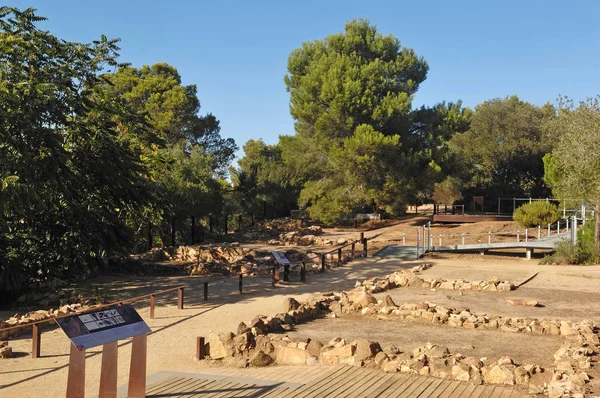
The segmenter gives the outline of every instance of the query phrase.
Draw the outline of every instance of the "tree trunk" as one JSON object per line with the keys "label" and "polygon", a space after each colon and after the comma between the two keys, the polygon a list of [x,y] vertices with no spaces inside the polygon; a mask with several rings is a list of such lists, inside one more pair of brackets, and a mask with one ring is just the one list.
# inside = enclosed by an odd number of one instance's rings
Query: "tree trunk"
{"label": "tree trunk", "polygon": [[600,245],[600,204],[596,204],[594,207],[595,215],[595,234],[594,236],[596,245]]}

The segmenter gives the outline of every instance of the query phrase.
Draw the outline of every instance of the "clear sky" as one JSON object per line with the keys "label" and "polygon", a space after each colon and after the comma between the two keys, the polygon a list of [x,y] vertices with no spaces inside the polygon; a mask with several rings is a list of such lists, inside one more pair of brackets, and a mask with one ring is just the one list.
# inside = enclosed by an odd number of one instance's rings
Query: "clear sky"
{"label": "clear sky", "polygon": [[288,54],[303,42],[318,39],[343,30],[346,22],[354,18],[369,18],[383,35],[394,34],[405,47],[411,47],[429,63],[430,71],[415,98],[414,106],[432,105],[438,102],[462,100],[464,105],[471,107],[488,99],[516,94],[522,99],[540,105],[549,101],[554,103],[560,94],[579,100],[600,94],[600,30],[597,19],[600,14],[600,0],[574,0],[570,2],[553,0],[451,1],[306,0],[302,1],[164,0],[30,0],[9,3],[21,9],[33,7],[50,19],[39,26],[66,40],[89,42],[104,34],[110,38],[121,38],[121,62],[129,62],[136,66],[165,61],[179,69],[184,84],[196,83],[202,107],[201,113],[213,112],[221,122],[222,136],[234,138],[240,147],[250,138],[263,138],[266,143],[275,143],[280,134],[293,134],[293,121],[289,114],[289,97],[283,82]]}

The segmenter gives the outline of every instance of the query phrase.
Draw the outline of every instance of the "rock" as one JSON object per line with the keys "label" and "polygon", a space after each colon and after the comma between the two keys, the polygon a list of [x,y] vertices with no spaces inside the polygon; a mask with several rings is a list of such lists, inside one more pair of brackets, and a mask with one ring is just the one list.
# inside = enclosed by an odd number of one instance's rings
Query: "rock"
{"label": "rock", "polygon": [[245,358],[243,358],[236,363],[236,367],[241,368],[247,368],[249,365],[249,360]]}
{"label": "rock", "polygon": [[522,366],[519,367],[514,370],[515,379],[516,383],[520,385],[528,385],[530,380],[530,373]]}
{"label": "rock", "polygon": [[301,365],[305,364],[310,355],[308,351],[290,347],[281,347],[278,352],[276,360],[278,364],[282,364]]}
{"label": "rock", "polygon": [[367,307],[371,304],[377,304],[377,300],[371,293],[363,291],[358,291],[360,292],[352,292],[350,295],[350,300],[355,303],[359,304],[363,308]]}
{"label": "rock", "polygon": [[470,374],[469,372],[470,368],[468,365],[464,364],[460,364],[454,365],[452,368],[452,377],[456,380],[460,381],[464,381],[466,382],[470,380]]}
{"label": "rock", "polygon": [[494,365],[485,375],[484,380],[486,383],[497,384],[515,385],[515,375],[510,369],[505,366],[501,365]]}
{"label": "rock", "polygon": [[5,359],[12,358],[13,355],[12,348],[13,347],[5,346],[1,348],[0,349],[0,359]]}
{"label": "rock", "polygon": [[312,338],[307,347],[307,350],[310,355],[315,357],[319,357],[320,355],[321,349],[323,345],[320,341]]}
{"label": "rock", "polygon": [[356,342],[356,350],[355,354],[358,361],[364,361],[375,356],[378,352],[382,352],[379,343],[366,341],[368,340],[361,339]]}
{"label": "rock", "polygon": [[249,331],[250,329],[244,322],[240,322],[240,323],[237,328],[237,334],[241,334]]}
{"label": "rock", "polygon": [[284,313],[287,313],[291,311],[297,310],[301,305],[298,301],[291,297],[289,297],[285,299],[284,304]]}
{"label": "rock", "polygon": [[383,301],[384,305],[387,307],[398,307],[393,300],[389,295],[386,295]]}
{"label": "rock", "polygon": [[321,354],[321,363],[324,365],[330,365],[347,364],[352,365],[355,361],[353,356],[355,349],[352,345],[344,345],[344,346],[331,349],[331,350],[326,351]]}
{"label": "rock", "polygon": [[226,344],[222,341],[221,337],[215,333],[210,333],[207,339],[208,349],[208,354],[211,359],[221,359],[227,357],[231,355],[231,348],[226,346]]}
{"label": "rock", "polygon": [[383,349],[383,352],[389,356],[399,354],[401,351],[395,345],[392,345],[388,346]]}
{"label": "rock", "polygon": [[389,357],[383,352],[381,351],[377,353],[374,359],[376,365],[379,366],[385,361],[389,359]]}
{"label": "rock", "polygon": [[401,365],[400,361],[395,360],[391,360],[393,361],[387,361],[383,363],[382,367],[381,367],[384,372],[389,373],[396,373]]}
{"label": "rock", "polygon": [[507,356],[503,356],[497,361],[498,365],[513,365],[514,363],[514,362],[511,358]]}
{"label": "rock", "polygon": [[337,245],[343,245],[347,243],[347,240],[343,238],[339,238],[337,241]]}
{"label": "rock", "polygon": [[535,307],[539,305],[538,301],[530,299],[516,298],[507,298],[506,301],[509,304],[513,305],[526,306]]}
{"label": "rock", "polygon": [[565,322],[561,322],[560,329],[560,335],[564,336],[577,335],[578,331],[577,330],[573,328],[572,323],[569,321],[563,321]]}
{"label": "rock", "polygon": [[269,365],[273,362],[273,358],[269,355],[265,353],[262,351],[257,351],[256,353],[252,355],[249,362],[250,366],[257,367],[264,367]]}

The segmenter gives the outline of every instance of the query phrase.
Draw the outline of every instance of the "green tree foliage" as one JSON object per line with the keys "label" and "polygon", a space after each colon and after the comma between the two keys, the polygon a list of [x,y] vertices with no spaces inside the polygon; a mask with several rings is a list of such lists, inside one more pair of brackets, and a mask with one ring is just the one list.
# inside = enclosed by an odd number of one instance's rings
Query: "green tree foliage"
{"label": "green tree foliage", "polygon": [[[240,209],[244,212],[255,215],[263,215],[265,202],[277,215],[287,215],[293,209],[297,208],[297,198],[300,185],[292,173],[290,168],[286,166],[283,160],[280,145],[267,145],[261,140],[249,140],[244,146],[244,157],[238,161],[239,167],[230,171]],[[281,137],[284,143],[285,138]]]}
{"label": "green tree foliage", "polygon": [[292,174],[305,185],[299,197],[301,206],[307,207],[312,217],[328,221],[339,220],[344,213],[372,209],[385,210],[394,213],[403,213],[406,202],[415,203],[428,197],[431,193],[435,182],[441,180],[448,150],[445,141],[457,130],[464,131],[468,125],[469,114],[458,104],[440,104],[435,107],[411,111],[412,97],[426,77],[429,65],[411,49],[401,47],[397,37],[381,35],[367,20],[352,20],[346,26],[345,32],[329,36],[323,40],[307,42],[290,54],[285,82],[290,96],[290,112],[295,121],[296,135],[281,142],[282,158]]}
{"label": "green tree foliage", "polygon": [[600,245],[600,178],[600,145],[600,106],[598,98],[593,98],[575,105],[572,101],[565,98],[559,104],[558,116],[548,124],[548,134],[554,145],[551,156],[546,161],[546,180],[552,184],[552,191],[558,198],[581,198],[596,211],[595,242]]}
{"label": "green tree foliage", "polygon": [[449,142],[458,166],[452,174],[462,179],[466,189],[464,194],[485,195],[487,203],[495,203],[495,198],[502,197],[528,196],[533,197],[545,196],[549,193],[543,182],[544,171],[542,158],[550,149],[548,142],[543,139],[543,125],[554,116],[554,109],[550,104],[540,108],[521,100],[516,95],[502,99],[491,100],[477,106],[472,116],[470,129],[462,134],[456,134]]}
{"label": "green tree foliage", "polygon": [[216,180],[223,178],[237,148],[232,138],[225,139],[220,136],[219,121],[211,114],[199,117],[200,103],[195,85],[182,85],[180,76],[176,68],[164,63],[158,63],[151,66],[144,66],[138,69],[130,66],[122,66],[113,73],[105,74],[104,96],[121,98],[133,114],[144,120],[151,127],[141,135],[129,132],[139,121],[131,118],[118,120],[119,131],[124,138],[144,149],[143,157],[151,170],[153,185],[159,199],[148,216],[158,225],[166,218],[174,216],[183,222],[191,216],[205,216],[211,213],[221,213],[223,209],[223,185]]}
{"label": "green tree foliage", "polygon": [[[101,98],[96,95],[101,83],[100,72],[105,68],[117,66],[117,40],[109,40],[104,36],[90,44],[67,42],[35,27],[42,20],[33,9],[21,10],[0,6],[0,179],[1,183],[0,198],[0,295],[19,289],[31,278],[43,279],[61,272],[72,272],[88,268],[105,256],[125,248],[130,241],[131,232],[127,222],[136,216],[137,211],[153,200],[147,182],[147,174],[136,148],[121,140],[115,131],[115,118],[133,118],[119,98]],[[142,135],[144,124],[136,124],[134,133]]]}
{"label": "green tree foliage", "polygon": [[525,204],[516,209],[512,218],[524,227],[528,228],[540,226],[544,227],[553,224],[559,220],[560,214],[556,205],[545,201],[533,201],[535,202]]}
{"label": "green tree foliage", "polygon": [[432,198],[436,204],[445,205],[452,204],[456,201],[462,199],[461,188],[461,182],[457,179],[453,177],[448,177],[441,182],[435,184],[433,193]]}

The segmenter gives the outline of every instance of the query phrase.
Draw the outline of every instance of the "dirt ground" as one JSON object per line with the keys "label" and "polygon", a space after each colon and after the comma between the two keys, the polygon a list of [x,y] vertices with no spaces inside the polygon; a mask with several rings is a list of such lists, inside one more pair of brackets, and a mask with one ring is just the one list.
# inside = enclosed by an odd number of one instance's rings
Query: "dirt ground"
{"label": "dirt ground", "polygon": [[[152,330],[148,340],[148,375],[165,370],[191,372],[200,372],[209,364],[194,359],[196,337],[208,335],[209,331],[223,332],[236,330],[239,321],[247,321],[258,314],[271,315],[282,311],[284,298],[292,296],[301,301],[318,292],[337,291],[354,287],[355,282],[377,277],[424,262],[434,265],[422,275],[447,278],[482,279],[493,276],[514,282],[521,281],[537,272],[537,276],[518,290],[510,292],[465,292],[462,296],[454,291],[433,291],[421,288],[399,288],[388,292],[397,304],[426,301],[458,308],[467,308],[476,313],[493,313],[510,316],[544,317],[575,320],[588,319],[600,324],[600,266],[575,267],[571,266],[540,266],[536,260],[526,260],[521,252],[516,255],[489,256],[449,254],[430,256],[418,261],[373,258],[361,259],[322,274],[309,274],[307,284],[299,284],[297,274],[290,283],[273,288],[268,278],[244,278],[244,294],[237,293],[237,278],[177,277],[105,277],[89,280],[76,288],[92,290],[97,286],[111,298],[122,299],[152,292],[185,283],[191,286],[186,289],[185,310],[176,310],[176,292],[157,297],[156,319],[149,319],[148,301],[136,302],[135,306]],[[403,351],[410,350],[429,341],[469,355],[494,358],[506,354],[518,361],[548,364],[552,363],[552,353],[561,345],[558,338],[521,335],[497,331],[461,330],[441,325],[415,324],[400,320],[380,321],[344,317],[337,319],[323,319],[300,325],[292,334],[327,339],[338,336],[350,341],[360,337],[378,341],[383,345],[394,344]],[[0,360],[0,397],[64,396],[66,387],[69,341],[60,329],[44,329],[41,346],[41,359],[31,359],[31,335],[23,335],[9,342],[18,356],[14,359]],[[87,396],[96,395],[98,390],[100,362],[99,348],[87,352]],[[130,356],[129,340],[120,341],[118,380],[121,385],[127,381]],[[382,232],[378,239],[382,246],[402,234],[402,228],[412,228],[404,224],[366,233],[366,237]],[[506,297],[520,297],[538,300],[543,306],[533,308],[512,306],[506,303]],[[357,236],[357,231],[326,231],[329,236]],[[210,280],[209,301],[203,301],[202,284]],[[12,315],[9,311],[0,313],[2,320]],[[597,368],[591,373],[600,379]]]}

